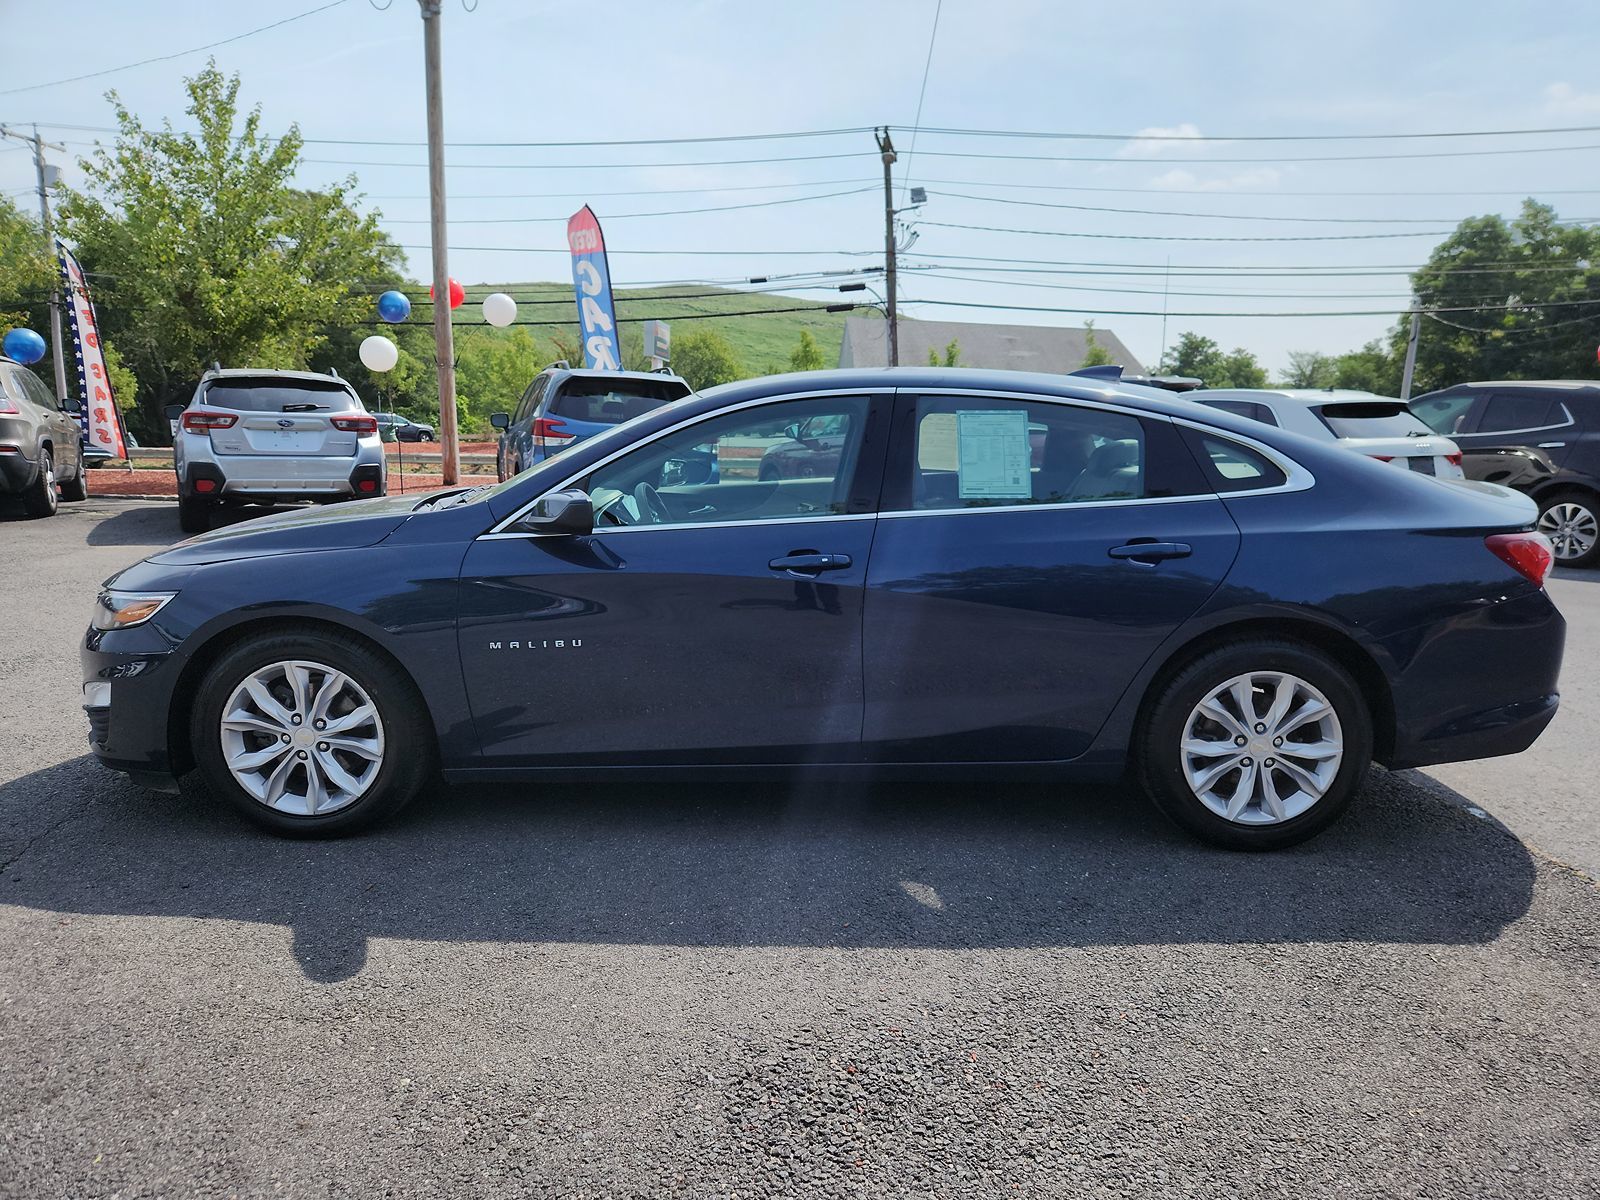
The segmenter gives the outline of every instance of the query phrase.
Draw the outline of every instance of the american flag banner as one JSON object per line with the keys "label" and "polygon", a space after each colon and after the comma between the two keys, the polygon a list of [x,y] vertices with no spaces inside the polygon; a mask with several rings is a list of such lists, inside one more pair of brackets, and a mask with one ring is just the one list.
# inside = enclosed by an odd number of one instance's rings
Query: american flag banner
{"label": "american flag banner", "polygon": [[78,394],[83,400],[79,416],[89,444],[104,449],[120,460],[128,457],[125,439],[102,349],[89,290],[81,265],[61,241],[56,244],[63,280],[77,375]]}

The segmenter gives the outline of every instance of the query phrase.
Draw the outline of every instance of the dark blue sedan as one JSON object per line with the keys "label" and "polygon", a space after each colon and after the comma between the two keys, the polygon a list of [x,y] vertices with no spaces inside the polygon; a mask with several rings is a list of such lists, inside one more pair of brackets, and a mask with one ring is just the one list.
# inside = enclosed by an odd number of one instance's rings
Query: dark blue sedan
{"label": "dark blue sedan", "polygon": [[[1552,558],[1526,501],[1498,488],[1425,478],[1154,390],[1063,376],[910,369],[811,373],[733,384],[644,415],[500,485],[288,513],[198,536],[120,572],[99,596],[82,655],[92,748],[105,764],[161,788],[193,768],[246,815],[283,834],[337,834],[394,814],[432,777],[469,781],[680,772],[707,779],[808,771],[1051,780],[1134,778],[1176,822],[1221,845],[1266,849],[1304,840],[1341,814],[1373,759],[1396,768],[1520,752],[1554,716],[1565,623],[1541,586]],[[762,478],[762,455],[810,421],[838,430],[840,452],[825,472]]]}

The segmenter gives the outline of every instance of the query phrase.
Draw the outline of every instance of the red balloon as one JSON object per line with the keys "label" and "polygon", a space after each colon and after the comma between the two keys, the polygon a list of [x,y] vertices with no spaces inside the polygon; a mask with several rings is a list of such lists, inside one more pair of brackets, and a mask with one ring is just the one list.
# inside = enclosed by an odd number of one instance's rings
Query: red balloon
{"label": "red balloon", "polygon": [[[448,282],[449,308],[454,309],[458,307],[464,302],[465,296],[464,286],[451,277]],[[430,285],[429,292],[430,300],[434,299],[435,293],[434,287]]]}

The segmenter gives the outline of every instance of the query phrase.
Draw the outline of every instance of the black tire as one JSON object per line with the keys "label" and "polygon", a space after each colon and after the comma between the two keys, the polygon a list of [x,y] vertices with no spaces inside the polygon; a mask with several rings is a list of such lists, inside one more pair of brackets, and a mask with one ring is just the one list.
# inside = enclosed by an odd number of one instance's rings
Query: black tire
{"label": "black tire", "polygon": [[180,529],[186,533],[200,533],[208,531],[211,526],[212,502],[193,496],[180,495],[178,504]]}
{"label": "black tire", "polygon": [[781,482],[781,475],[775,464],[763,461],[758,468],[758,482]]}
{"label": "black tire", "polygon": [[55,480],[53,458],[49,450],[41,447],[38,462],[38,469],[35,479],[22,494],[23,507],[28,516],[36,518],[48,517],[55,514],[59,505],[59,497]]}
{"label": "black tire", "polygon": [[60,497],[63,501],[72,502],[79,502],[87,500],[89,496],[87,473],[88,467],[81,457],[76,475],[70,480],[61,482],[59,486]]}
{"label": "black tire", "polygon": [[[1300,843],[1322,831],[1340,817],[1365,779],[1373,751],[1372,719],[1367,702],[1350,674],[1328,656],[1305,644],[1282,639],[1254,638],[1224,644],[1200,656],[1167,680],[1144,711],[1136,729],[1132,750],[1138,781],[1157,807],[1184,829],[1204,840],[1229,849],[1272,850]],[[1187,783],[1180,748],[1191,712],[1214,690],[1238,676],[1253,672],[1285,672],[1313,685],[1333,707],[1343,741],[1343,755],[1335,775],[1322,796],[1301,814],[1273,824],[1250,825],[1232,821],[1208,807]]]}
{"label": "black tire", "polygon": [[1569,545],[1558,530],[1555,510],[1564,506],[1575,507],[1587,515],[1586,530],[1592,534],[1600,529],[1600,502],[1593,493],[1580,489],[1563,489],[1540,499],[1540,513],[1538,529],[1551,539],[1557,551],[1556,565],[1564,567],[1585,568],[1600,564],[1600,538],[1596,539],[1588,551],[1562,558],[1561,552]]}
{"label": "black tire", "polygon": [[428,442],[430,443],[435,441],[435,435],[431,432],[425,432],[420,435],[418,440],[424,442]]}
{"label": "black tire", "polygon": [[[197,691],[189,732],[196,764],[212,793],[225,798],[250,821],[277,834],[294,837],[330,837],[352,833],[393,817],[438,775],[435,736],[425,703],[409,677],[359,638],[341,633],[309,630],[280,632],[241,643],[228,651],[208,670]],[[254,798],[237,780],[227,766],[221,737],[221,717],[231,694],[248,675],[276,662],[307,660],[344,673],[367,693],[382,723],[385,756],[367,790],[346,806],[324,815],[304,815],[281,812]]]}

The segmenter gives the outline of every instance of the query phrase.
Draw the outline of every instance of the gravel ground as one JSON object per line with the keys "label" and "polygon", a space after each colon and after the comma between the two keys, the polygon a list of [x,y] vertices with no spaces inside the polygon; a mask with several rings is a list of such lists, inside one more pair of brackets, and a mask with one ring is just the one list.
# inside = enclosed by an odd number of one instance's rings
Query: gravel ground
{"label": "gravel ground", "polygon": [[[808,1196],[1591,1197],[1600,1192],[1600,894],[1580,866],[1593,820],[1584,772],[1600,706],[1582,687],[1540,749],[1504,764],[1450,768],[1450,787],[1421,772],[1377,773],[1345,823],[1307,847],[1271,856],[1226,855],[1190,844],[1123,791],[990,787],[558,786],[440,790],[376,835],[332,843],[286,843],[246,829],[196,788],[177,798],[143,793],[84,757],[74,647],[94,583],[177,533],[171,505],[98,499],[44,523],[0,519],[0,543],[27,567],[1,576],[0,700],[12,724],[0,761],[0,1197]],[[1591,676],[1600,588],[1577,579],[1554,587],[1574,623],[1568,675]],[[1531,850],[1522,822],[1544,822]]]}

